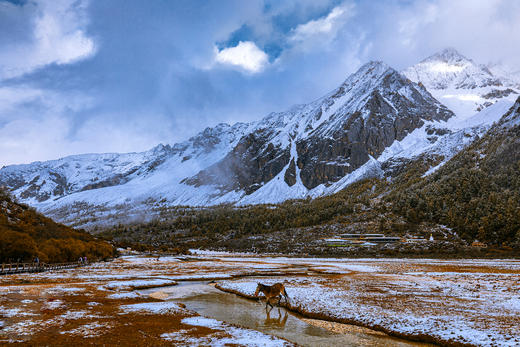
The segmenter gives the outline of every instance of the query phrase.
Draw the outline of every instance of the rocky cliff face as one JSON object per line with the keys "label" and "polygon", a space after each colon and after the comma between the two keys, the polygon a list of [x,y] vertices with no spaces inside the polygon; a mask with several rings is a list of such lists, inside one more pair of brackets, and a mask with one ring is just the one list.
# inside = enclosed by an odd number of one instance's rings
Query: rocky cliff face
{"label": "rocky cliff face", "polygon": [[378,156],[396,140],[401,140],[413,130],[422,126],[425,121],[445,121],[454,114],[438,102],[422,87],[414,83],[382,62],[370,62],[362,67],[334,91],[310,104],[297,106],[286,112],[272,114],[260,121],[249,134],[245,135],[224,159],[184,182],[197,186],[208,184],[217,185],[225,190],[244,190],[248,195],[283,171],[284,180],[287,185],[292,186],[300,180],[305,188],[311,189],[321,184],[329,185],[367,162],[370,156]]}

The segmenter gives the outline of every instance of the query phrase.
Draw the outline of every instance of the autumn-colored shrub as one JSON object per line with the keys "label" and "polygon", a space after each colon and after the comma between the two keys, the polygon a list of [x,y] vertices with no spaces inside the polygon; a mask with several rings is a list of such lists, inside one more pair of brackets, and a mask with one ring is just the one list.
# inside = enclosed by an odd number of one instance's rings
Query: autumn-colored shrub
{"label": "autumn-colored shrub", "polygon": [[115,255],[115,248],[107,242],[99,240],[82,230],[76,230],[55,222],[24,205],[16,203],[4,190],[0,189],[0,262],[31,262],[37,255],[41,262],[55,263],[60,262],[71,262],[85,256],[91,260],[111,258]]}

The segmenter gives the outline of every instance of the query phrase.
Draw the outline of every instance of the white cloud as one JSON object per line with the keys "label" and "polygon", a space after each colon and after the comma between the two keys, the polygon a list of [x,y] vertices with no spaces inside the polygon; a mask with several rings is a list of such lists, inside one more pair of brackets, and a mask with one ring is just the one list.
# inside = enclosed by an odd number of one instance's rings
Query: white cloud
{"label": "white cloud", "polygon": [[24,6],[35,6],[35,11],[27,11],[34,16],[32,32],[32,40],[28,42],[19,42],[6,47],[0,51],[0,79],[17,77],[28,73],[50,64],[68,64],[92,56],[96,51],[95,41],[85,33],[87,23],[86,12],[87,1],[59,0],[47,1],[41,0],[34,3],[30,2]]}
{"label": "white cloud", "polygon": [[303,42],[313,38],[326,36],[333,37],[344,22],[347,19],[353,15],[353,10],[354,6],[350,4],[346,4],[335,7],[327,16],[298,25],[293,31],[289,39],[292,41],[301,41]]}
{"label": "white cloud", "polygon": [[240,41],[237,46],[225,48],[221,50],[215,49],[215,61],[220,64],[229,65],[243,69],[250,73],[257,73],[262,71],[269,63],[267,54],[256,46],[255,42],[247,41]]}

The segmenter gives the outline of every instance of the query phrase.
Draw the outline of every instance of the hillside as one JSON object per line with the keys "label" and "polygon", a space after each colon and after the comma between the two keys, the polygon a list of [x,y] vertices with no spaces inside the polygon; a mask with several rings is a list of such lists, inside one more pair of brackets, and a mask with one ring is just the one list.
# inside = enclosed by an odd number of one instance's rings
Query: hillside
{"label": "hillside", "polygon": [[[164,208],[160,219],[150,223],[125,225],[103,231],[104,235],[122,243],[142,242],[149,244],[251,251],[299,253],[322,255],[345,255],[345,250],[325,248],[321,239],[348,232],[381,233],[399,236],[409,235],[426,237],[432,235],[437,242],[423,245],[419,248],[402,244],[396,248],[348,249],[348,255],[407,254],[411,256],[481,256],[487,254],[504,254],[511,256],[520,246],[520,181],[518,174],[520,167],[520,97],[507,113],[483,136],[457,154],[436,171],[427,175],[437,160],[426,153],[400,163],[398,172],[393,167],[382,168],[382,177],[360,180],[335,194],[314,199],[292,200],[276,205],[261,205],[242,207],[223,206],[200,209],[184,208]],[[469,246],[475,239],[490,244],[490,250],[483,253]]]}
{"label": "hillside", "polygon": [[396,190],[385,199],[392,204],[395,212],[402,214],[412,223],[427,221],[446,225],[456,230],[458,234],[467,239],[476,239],[492,244],[515,244],[520,247],[520,164],[520,97],[515,104],[484,136],[459,153],[435,173],[403,190]]}
{"label": "hillside", "polygon": [[104,259],[114,256],[115,249],[109,243],[97,239],[86,232],[73,229],[64,225],[56,223],[50,219],[36,212],[27,206],[16,202],[4,191],[0,189],[0,262],[32,261],[36,255],[41,261],[50,263],[75,261],[81,256],[87,256],[90,260]]}

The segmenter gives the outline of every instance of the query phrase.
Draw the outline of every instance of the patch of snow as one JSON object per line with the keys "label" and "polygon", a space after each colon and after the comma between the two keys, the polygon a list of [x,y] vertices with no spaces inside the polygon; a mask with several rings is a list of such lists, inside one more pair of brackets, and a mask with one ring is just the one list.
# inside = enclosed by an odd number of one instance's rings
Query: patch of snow
{"label": "patch of snow", "polygon": [[41,308],[43,310],[55,310],[63,308],[65,305],[65,303],[61,300],[49,300],[44,303]]}
{"label": "patch of snow", "polygon": [[102,287],[112,290],[116,289],[120,290],[121,289],[129,289],[149,286],[152,287],[157,286],[161,286],[174,285],[177,283],[173,280],[161,279],[140,279],[136,280],[122,281],[110,282]]}
{"label": "patch of snow", "polygon": [[0,306],[0,315],[7,318],[21,316],[33,316],[37,314],[30,312],[29,312],[21,308],[9,308],[9,309],[2,306]]}
{"label": "patch of snow", "polygon": [[85,338],[92,338],[97,337],[103,334],[112,327],[110,324],[97,322],[93,322],[91,323],[85,324],[77,328],[66,331],[61,331],[60,334],[75,335],[79,335]]}
{"label": "patch of snow", "polygon": [[79,310],[77,311],[68,311],[65,313],[61,315],[57,316],[58,319],[75,320],[83,318],[88,314],[88,311]]}
{"label": "patch of snow", "polygon": [[292,344],[279,338],[250,329],[235,327],[223,322],[214,319],[196,316],[198,317],[192,317],[184,318],[181,323],[192,326],[197,326],[209,328],[217,332],[201,337],[191,337],[187,338],[178,333],[166,333],[160,336],[165,340],[175,342],[180,342],[184,345],[191,346],[209,345],[214,346],[242,345],[255,347],[266,346],[292,346]]}
{"label": "patch of snow", "polygon": [[126,299],[137,298],[141,296],[139,293],[135,292],[119,292],[121,293],[116,293],[108,295],[107,298],[112,299]]}
{"label": "patch of snow", "polygon": [[120,306],[121,314],[135,313],[154,314],[165,314],[182,313],[186,313],[187,311],[174,302],[169,302],[159,302],[141,303],[125,305]]}

